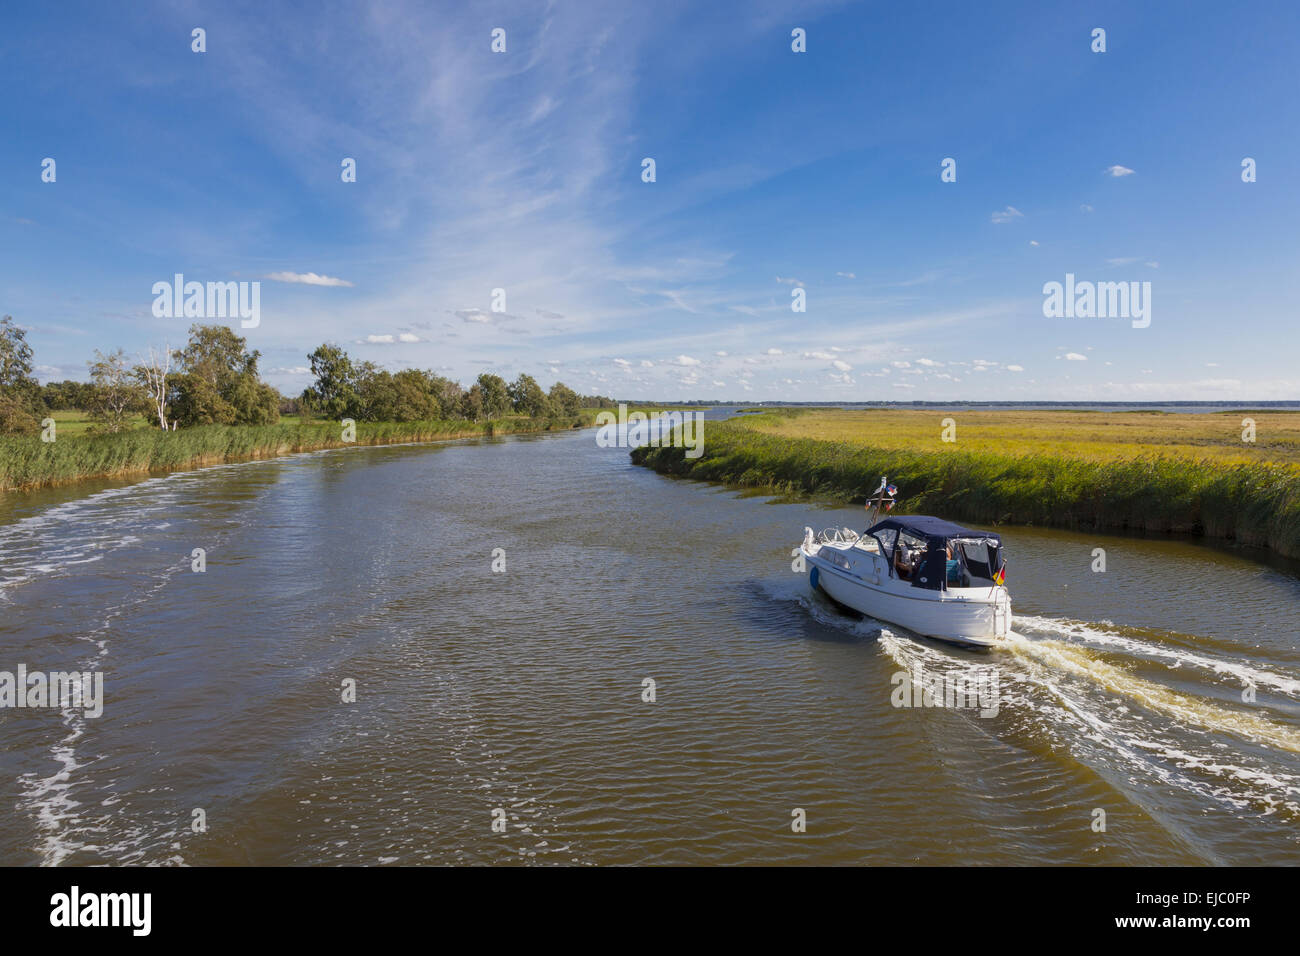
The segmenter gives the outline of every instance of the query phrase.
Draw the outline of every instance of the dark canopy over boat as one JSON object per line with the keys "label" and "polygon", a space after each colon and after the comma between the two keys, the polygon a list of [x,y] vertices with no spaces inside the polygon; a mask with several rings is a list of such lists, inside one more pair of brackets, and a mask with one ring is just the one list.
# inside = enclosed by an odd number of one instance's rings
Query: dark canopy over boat
{"label": "dark canopy over boat", "polygon": [[975,583],[992,585],[1000,580],[998,573],[1003,565],[1000,536],[996,533],[966,528],[936,517],[921,515],[907,515],[883,519],[871,527],[866,533],[876,538],[887,558],[892,576],[902,534],[926,541],[924,555],[919,565],[913,567],[911,579],[914,587],[946,590],[952,573],[958,575],[962,586],[968,587]]}
{"label": "dark canopy over boat", "polygon": [[943,543],[956,538],[985,538],[1000,542],[1000,536],[996,533],[965,528],[940,518],[923,515],[907,515],[887,518],[878,522],[867,533],[872,534],[885,530],[896,529],[930,541],[937,539]]}

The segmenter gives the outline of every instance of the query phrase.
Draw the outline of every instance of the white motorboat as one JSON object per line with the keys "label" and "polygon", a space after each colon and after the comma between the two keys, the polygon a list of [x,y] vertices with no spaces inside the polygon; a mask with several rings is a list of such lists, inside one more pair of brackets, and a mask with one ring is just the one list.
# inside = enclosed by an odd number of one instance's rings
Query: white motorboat
{"label": "white motorboat", "polygon": [[[817,537],[809,527],[799,550],[807,567],[811,585],[840,604],[881,621],[898,624],[917,634],[969,646],[990,647],[1006,639],[1011,630],[1012,617],[1009,593],[1004,585],[1005,567],[999,534],[968,529],[934,516],[910,515],[883,518],[860,534],[848,529],[827,530]],[[883,495],[875,503],[873,517],[878,516]]]}

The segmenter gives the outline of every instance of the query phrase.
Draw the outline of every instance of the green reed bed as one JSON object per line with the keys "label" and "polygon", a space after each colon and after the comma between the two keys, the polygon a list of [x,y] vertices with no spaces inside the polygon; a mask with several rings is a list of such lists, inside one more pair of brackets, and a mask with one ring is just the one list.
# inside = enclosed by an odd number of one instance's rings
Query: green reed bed
{"label": "green reed bed", "polygon": [[847,501],[863,501],[885,475],[900,488],[905,510],[979,523],[1037,524],[1070,528],[1123,529],[1197,534],[1269,548],[1285,556],[1300,558],[1300,469],[1288,464],[1231,464],[1154,456],[1106,461],[1047,456],[985,453],[887,451],[846,443],[766,435],[731,422],[709,423],[702,457],[688,460],[680,447],[633,449],[633,461],[667,474]]}
{"label": "green reed bed", "polygon": [[110,435],[61,437],[47,444],[36,437],[0,436],[0,491],[21,490],[91,478],[114,478],[348,446],[385,444],[565,429],[583,425],[591,416],[586,414],[572,419],[508,419],[488,422],[444,421],[357,423],[355,443],[344,443],[340,423],[288,424],[257,426],[202,426],[172,432],[143,428]]}

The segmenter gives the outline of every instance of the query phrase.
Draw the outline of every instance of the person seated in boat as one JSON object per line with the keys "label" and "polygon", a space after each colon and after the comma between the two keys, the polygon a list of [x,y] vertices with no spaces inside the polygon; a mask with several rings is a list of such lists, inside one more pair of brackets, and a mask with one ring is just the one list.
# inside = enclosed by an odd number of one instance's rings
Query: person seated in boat
{"label": "person seated in boat", "polygon": [[921,555],[919,551],[913,551],[900,536],[895,550],[894,561],[896,571],[901,580],[909,580],[919,564]]}
{"label": "person seated in boat", "polygon": [[969,571],[954,557],[952,545],[948,544],[946,548],[946,573],[947,583],[961,587],[970,587],[971,579]]}

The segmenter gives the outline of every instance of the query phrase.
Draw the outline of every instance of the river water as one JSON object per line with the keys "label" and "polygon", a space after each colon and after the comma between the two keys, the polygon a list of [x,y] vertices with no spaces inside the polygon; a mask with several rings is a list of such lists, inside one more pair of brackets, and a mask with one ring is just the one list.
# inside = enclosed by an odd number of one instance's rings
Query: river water
{"label": "river water", "polygon": [[[861,526],[862,509],[777,501],[656,475],[583,433],[331,451],[154,478],[6,496],[0,507],[0,671],[94,669],[104,674],[104,712],[97,719],[72,706],[0,710],[0,864],[488,864],[1280,864],[1300,861],[1300,582],[1292,573],[1194,543],[1011,528],[1004,532],[1018,638],[994,652],[962,651],[843,613],[816,596],[790,562],[804,527]],[[899,675],[957,676],[996,673],[997,714],[956,707],[894,706]],[[192,571],[192,549],[206,550],[206,571]],[[1106,549],[1106,572],[1092,571],[1097,547]]]}

